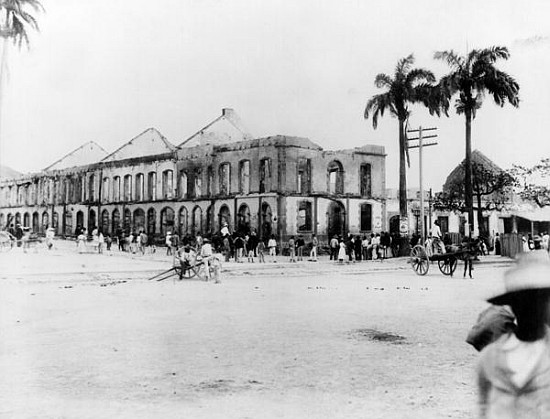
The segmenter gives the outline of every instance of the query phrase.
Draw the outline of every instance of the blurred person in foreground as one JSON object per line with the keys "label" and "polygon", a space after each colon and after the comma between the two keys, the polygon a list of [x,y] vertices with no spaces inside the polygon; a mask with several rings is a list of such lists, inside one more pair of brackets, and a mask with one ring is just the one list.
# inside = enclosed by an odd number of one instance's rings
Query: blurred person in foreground
{"label": "blurred person in foreground", "polygon": [[509,305],[516,318],[516,326],[514,330],[504,334],[482,350],[478,368],[478,381],[480,401],[480,417],[494,419],[513,419],[524,418],[535,419],[550,418],[550,332],[548,326],[550,310],[550,259],[546,251],[534,251],[520,255],[517,265],[505,273],[504,278],[505,292],[488,300],[492,304],[500,306]]}

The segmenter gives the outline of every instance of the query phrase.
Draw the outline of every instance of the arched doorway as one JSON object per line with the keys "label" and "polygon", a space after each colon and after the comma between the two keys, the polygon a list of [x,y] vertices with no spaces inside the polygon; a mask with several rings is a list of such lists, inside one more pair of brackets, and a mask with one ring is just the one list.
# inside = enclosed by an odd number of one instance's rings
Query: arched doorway
{"label": "arched doorway", "polygon": [[125,208],[123,214],[123,227],[124,231],[128,236],[131,232],[131,228],[132,227],[131,218],[132,214],[130,210],[131,209]]}
{"label": "arched doorway", "polygon": [[76,229],[75,234],[80,234],[80,230],[84,228],[84,215],[82,211],[78,211],[76,215]]}
{"label": "arched doorway", "polygon": [[218,216],[219,231],[222,228],[224,223],[227,223],[227,225],[230,231],[232,230],[232,223],[230,211],[227,205],[222,205],[220,208]]}
{"label": "arched doorway", "polygon": [[175,217],[173,208],[167,207],[162,210],[160,214],[161,220],[161,236],[165,236],[168,231],[173,232],[174,230],[174,221]]}
{"label": "arched doorway", "polygon": [[328,237],[339,236],[344,237],[346,232],[346,227],[345,229],[346,221],[346,214],[345,209],[342,203],[336,201],[332,201],[329,205],[328,209],[327,218],[327,229]]}
{"label": "arched doorway", "polygon": [[237,231],[244,234],[248,234],[250,231],[250,210],[247,204],[242,204],[239,208],[237,216]]}
{"label": "arched doorway", "polygon": [[178,229],[180,237],[184,237],[187,233],[188,225],[188,212],[186,208],[187,207],[181,207],[179,211],[178,218]]}
{"label": "arched doorway", "polygon": [[145,213],[143,209],[138,208],[134,211],[133,218],[133,229],[136,233],[140,233],[141,231],[145,231]]}
{"label": "arched doorway", "polygon": [[39,215],[38,212],[34,212],[32,216],[32,228],[33,232],[37,233],[38,232],[42,232],[42,230],[40,227],[39,219]]}
{"label": "arched doorway", "polygon": [[398,215],[393,215],[389,220],[389,231],[391,235],[400,235],[400,216]]}
{"label": "arched doorway", "polygon": [[101,214],[101,218],[100,229],[101,229],[103,234],[108,234],[110,233],[109,228],[110,227],[109,222],[109,214],[108,210],[104,209]]}
{"label": "arched doorway", "polygon": [[150,208],[147,213],[147,234],[149,237],[153,237],[156,232],[156,212],[154,208]]}
{"label": "arched doorway", "polygon": [[30,215],[27,211],[25,214],[24,212],[24,216],[23,221],[24,219],[23,226],[26,227],[30,227]]}
{"label": "arched doorway", "polygon": [[115,209],[112,214],[111,225],[111,230],[113,235],[118,235],[120,227],[120,213],[118,209]]}
{"label": "arched doorway", "polygon": [[42,226],[44,230],[49,227],[49,215],[47,211],[44,211],[42,214]]}
{"label": "arched doorway", "polygon": [[88,235],[89,233],[90,235],[97,225],[97,222],[95,210],[91,210],[89,211],[88,224]]}
{"label": "arched doorway", "polygon": [[260,225],[261,238],[264,240],[268,239],[272,233],[272,212],[269,204],[265,203],[262,203],[261,210],[261,227]]}
{"label": "arched doorway", "polygon": [[196,237],[197,233],[202,233],[202,212],[201,207],[197,206],[193,209],[192,218],[192,235]]}
{"label": "arched doorway", "polygon": [[214,204],[212,204],[207,208],[206,219],[206,232],[211,234],[214,233],[214,229],[215,211]]}

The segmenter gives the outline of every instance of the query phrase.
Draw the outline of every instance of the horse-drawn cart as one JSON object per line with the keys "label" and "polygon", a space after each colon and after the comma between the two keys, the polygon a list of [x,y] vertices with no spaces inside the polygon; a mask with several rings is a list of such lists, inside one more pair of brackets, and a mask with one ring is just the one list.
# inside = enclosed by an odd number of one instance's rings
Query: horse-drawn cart
{"label": "horse-drawn cart", "polygon": [[479,250],[476,245],[470,245],[466,244],[461,246],[446,246],[445,253],[437,251],[437,246],[432,251],[428,252],[427,247],[420,245],[414,246],[411,252],[409,261],[414,272],[418,275],[427,275],[431,262],[436,262],[442,274],[452,277],[457,267],[459,259],[465,262],[465,275],[466,273],[466,268],[470,268],[469,273],[471,278],[472,262],[477,255]]}

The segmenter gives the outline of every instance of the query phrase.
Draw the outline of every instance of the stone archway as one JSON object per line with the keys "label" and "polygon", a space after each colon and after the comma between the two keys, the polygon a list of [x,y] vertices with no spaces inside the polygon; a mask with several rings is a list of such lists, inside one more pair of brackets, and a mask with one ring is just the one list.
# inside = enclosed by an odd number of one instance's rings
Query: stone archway
{"label": "stone archway", "polygon": [[261,239],[265,240],[269,238],[273,232],[272,221],[272,211],[270,205],[264,202],[261,207],[261,222],[260,229]]}
{"label": "stone archway", "polygon": [[239,208],[237,216],[237,231],[244,234],[248,234],[250,231],[250,222],[251,218],[249,206],[243,203]]}
{"label": "stone archway", "polygon": [[344,237],[346,232],[346,213],[345,208],[343,204],[337,201],[332,201],[329,205],[327,215],[327,231],[328,237],[339,236]]}

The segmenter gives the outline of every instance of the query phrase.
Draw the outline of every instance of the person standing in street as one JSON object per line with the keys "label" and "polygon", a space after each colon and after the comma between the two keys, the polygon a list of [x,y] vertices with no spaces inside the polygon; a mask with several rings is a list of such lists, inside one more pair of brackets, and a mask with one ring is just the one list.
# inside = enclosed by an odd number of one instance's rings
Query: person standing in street
{"label": "person standing in street", "polygon": [[338,239],[336,235],[335,235],[331,238],[330,243],[330,252],[331,250],[330,256],[330,260],[337,260],[339,245]]}
{"label": "person standing in street", "polygon": [[271,256],[273,264],[277,262],[276,257],[276,252],[277,242],[275,238],[275,235],[272,234],[271,237],[268,242],[269,255]]}
{"label": "person standing in street", "polygon": [[303,261],[303,249],[305,245],[305,243],[302,236],[301,235],[296,239],[297,259],[299,261]]}
{"label": "person standing in street", "polygon": [[288,242],[289,252],[289,262],[296,262],[296,258],[295,256],[296,250],[296,246],[294,236],[291,236]]}
{"label": "person standing in street", "polygon": [[312,237],[311,249],[310,254],[309,261],[317,262],[318,261],[317,258],[318,240],[315,234],[313,234]]}

